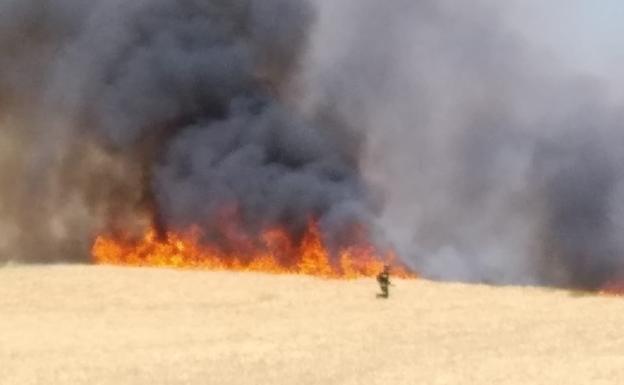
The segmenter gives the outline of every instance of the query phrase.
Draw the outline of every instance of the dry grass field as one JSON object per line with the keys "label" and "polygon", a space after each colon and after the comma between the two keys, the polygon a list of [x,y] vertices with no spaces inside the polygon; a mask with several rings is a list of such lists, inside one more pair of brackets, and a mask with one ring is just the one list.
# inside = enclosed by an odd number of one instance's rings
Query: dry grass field
{"label": "dry grass field", "polygon": [[624,299],[533,288],[500,288],[434,283],[421,280],[395,282],[389,301],[375,299],[376,283],[372,280],[338,281],[292,276],[80,266],[8,267],[0,268],[0,385],[59,384],[149,384],[475,384],[624,384]]}

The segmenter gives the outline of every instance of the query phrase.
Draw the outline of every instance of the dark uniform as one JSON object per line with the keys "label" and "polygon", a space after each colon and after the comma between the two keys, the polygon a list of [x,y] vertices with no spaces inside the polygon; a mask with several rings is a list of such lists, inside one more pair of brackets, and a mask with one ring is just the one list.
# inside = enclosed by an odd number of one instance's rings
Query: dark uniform
{"label": "dark uniform", "polygon": [[386,265],[383,271],[377,275],[377,282],[379,283],[382,293],[377,295],[380,298],[388,298],[389,296],[390,276],[390,267]]}

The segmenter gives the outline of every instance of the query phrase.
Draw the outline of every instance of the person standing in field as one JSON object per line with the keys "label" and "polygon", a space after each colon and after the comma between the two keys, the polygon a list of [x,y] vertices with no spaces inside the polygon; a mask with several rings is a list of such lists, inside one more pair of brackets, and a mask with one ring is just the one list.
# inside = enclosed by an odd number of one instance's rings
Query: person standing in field
{"label": "person standing in field", "polygon": [[390,266],[385,264],[383,271],[378,274],[376,278],[380,286],[381,290],[381,294],[376,295],[379,298],[383,298],[387,299],[389,296],[389,286],[391,285],[390,280]]}

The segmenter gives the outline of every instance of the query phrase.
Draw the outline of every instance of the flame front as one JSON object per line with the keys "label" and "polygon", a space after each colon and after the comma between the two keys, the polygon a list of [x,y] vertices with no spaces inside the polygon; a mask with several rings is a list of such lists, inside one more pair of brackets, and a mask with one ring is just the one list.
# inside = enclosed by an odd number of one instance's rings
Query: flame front
{"label": "flame front", "polygon": [[388,252],[381,257],[371,245],[342,248],[336,253],[332,253],[324,243],[318,227],[315,222],[311,221],[304,236],[296,243],[285,230],[276,229],[264,232],[257,242],[252,242],[244,237],[238,237],[234,247],[229,247],[227,252],[222,247],[212,246],[202,241],[201,231],[195,228],[183,233],[168,232],[160,237],[155,229],[149,229],[141,239],[133,239],[129,237],[109,236],[104,235],[97,237],[92,249],[92,256],[95,263],[100,264],[153,267],[164,267],[261,272],[280,274],[301,274],[332,278],[344,278],[348,279],[373,276],[383,269],[384,264],[392,265],[393,275],[403,278],[411,278],[415,277],[410,271],[399,263],[394,252]]}
{"label": "flame front", "polygon": [[604,296],[615,296],[620,297],[624,296],[624,281],[620,280],[614,280],[608,282],[600,288],[599,293]]}

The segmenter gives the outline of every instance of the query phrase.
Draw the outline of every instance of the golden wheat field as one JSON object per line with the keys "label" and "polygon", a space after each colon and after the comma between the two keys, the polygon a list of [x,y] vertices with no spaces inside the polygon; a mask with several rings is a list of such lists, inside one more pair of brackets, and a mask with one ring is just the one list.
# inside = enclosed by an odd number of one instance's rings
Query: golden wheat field
{"label": "golden wheat field", "polygon": [[624,299],[535,288],[501,288],[435,283],[422,280],[396,281],[389,300],[377,300],[374,280],[340,281],[304,277],[220,272],[131,269],[93,266],[59,266],[51,267],[7,267],[0,269],[0,385],[58,384],[380,384],[624,384]]}

